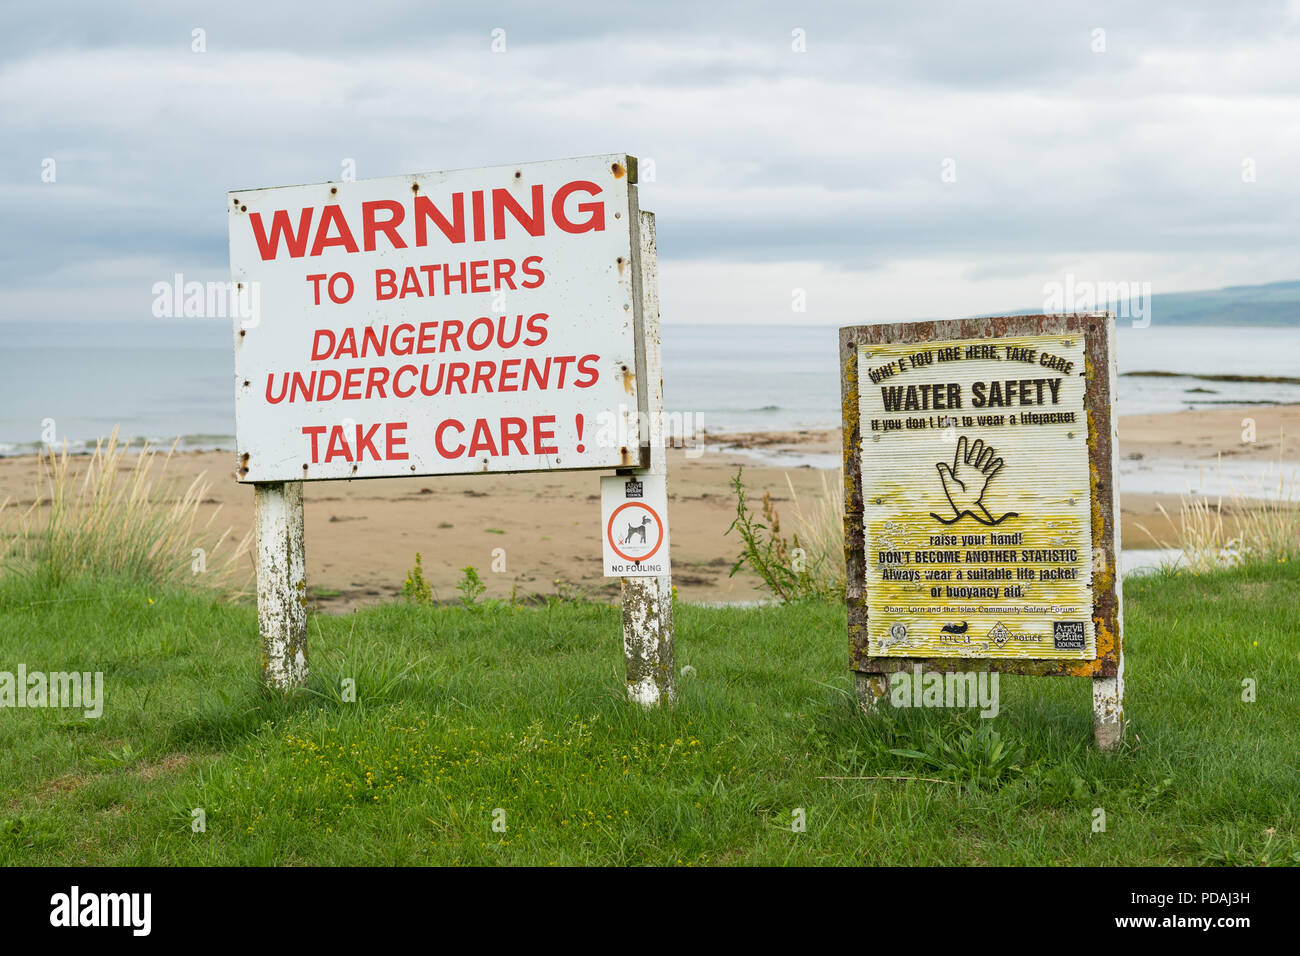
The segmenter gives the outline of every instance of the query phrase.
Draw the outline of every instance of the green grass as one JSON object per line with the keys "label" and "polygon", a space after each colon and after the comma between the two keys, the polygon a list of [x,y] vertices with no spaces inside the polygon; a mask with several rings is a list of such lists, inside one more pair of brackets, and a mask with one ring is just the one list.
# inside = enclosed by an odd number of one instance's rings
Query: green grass
{"label": "green grass", "polygon": [[[1003,678],[1000,716],[987,722],[971,711],[904,711],[867,719],[853,705],[843,609],[819,604],[747,609],[677,608],[677,664],[693,666],[675,710],[640,714],[624,701],[618,608],[569,602],[529,609],[395,606],[310,620],[312,689],[294,701],[270,700],[257,689],[256,612],[185,592],[157,592],[109,582],[69,584],[54,594],[22,578],[0,581],[0,670],[103,670],[106,708],[98,721],[60,710],[0,710],[0,864],[61,864],[1037,864],[1295,863],[1300,860],[1295,769],[1300,742],[1299,568],[1293,563],[1200,576],[1133,578],[1126,587],[1129,741],[1121,753],[1102,755],[1092,747],[1089,682],[1054,678]],[[1242,679],[1257,680],[1257,702],[1241,701]],[[192,809],[205,810],[207,832],[191,832]],[[506,833],[491,829],[496,808],[505,810]],[[1097,807],[1106,811],[1106,832],[1092,832]],[[357,702],[343,700],[347,678],[356,680]],[[929,780],[833,780],[863,777],[933,777]],[[790,826],[801,808],[806,831]]]}

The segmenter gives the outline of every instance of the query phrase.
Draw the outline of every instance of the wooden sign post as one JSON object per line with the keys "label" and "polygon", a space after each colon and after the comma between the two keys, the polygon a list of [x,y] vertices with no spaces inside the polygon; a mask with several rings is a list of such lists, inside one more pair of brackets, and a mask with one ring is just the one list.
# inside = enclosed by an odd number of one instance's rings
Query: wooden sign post
{"label": "wooden sign post", "polygon": [[1092,679],[1095,739],[1103,750],[1117,746],[1123,736],[1123,656],[1120,576],[1114,324],[1110,313],[1027,316],[847,327],[840,332],[845,480],[845,541],[850,657],[863,707],[872,711],[888,698],[891,675],[994,673],[1086,677]]}
{"label": "wooden sign post", "polygon": [[[621,578],[622,616],[627,691],[630,699],[646,708],[676,701],[672,584],[666,547],[662,557],[664,572],[653,576],[626,576]],[[643,325],[639,339],[644,343],[637,378],[644,385],[647,414],[642,423],[646,433],[650,461],[644,469],[620,469],[617,474],[632,476],[642,474],[667,479],[667,468],[662,375],[662,360],[657,283],[657,245],[653,213],[641,212],[634,247],[634,294],[641,303],[639,312]],[[667,520],[666,506],[662,517]]]}
{"label": "wooden sign post", "polygon": [[[228,196],[232,281],[255,304],[254,315],[237,317],[234,330],[238,480],[255,485],[259,622],[265,685],[286,692],[308,681],[302,482],[464,474],[598,470],[666,478],[654,219],[638,207],[635,157],[614,155],[316,185],[232,191]],[[671,577],[665,547],[660,574],[622,581],[628,697],[644,707],[674,700]]]}
{"label": "wooden sign post", "polygon": [[261,639],[261,671],[265,685],[282,693],[306,685],[308,673],[306,621],[306,589],[303,490],[301,481],[254,484],[254,514],[259,628]]}

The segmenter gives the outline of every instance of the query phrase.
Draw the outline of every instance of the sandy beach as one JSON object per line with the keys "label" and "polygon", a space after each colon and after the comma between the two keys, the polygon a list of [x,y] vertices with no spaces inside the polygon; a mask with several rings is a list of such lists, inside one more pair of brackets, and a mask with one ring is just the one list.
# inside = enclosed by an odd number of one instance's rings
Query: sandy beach
{"label": "sandy beach", "polygon": [[[344,482],[310,482],[305,485],[308,584],[316,607],[341,611],[397,595],[417,550],[439,599],[454,599],[463,566],[477,566],[492,598],[554,593],[560,587],[597,598],[614,598],[618,581],[601,577],[599,473],[571,473],[424,478]],[[709,436],[705,447],[669,451],[674,583],[682,600],[709,602],[751,601],[762,597],[747,572],[728,577],[740,543],[725,534],[736,510],[729,482],[740,466],[754,503],[767,490],[785,518],[792,507],[788,478],[806,511],[822,496],[826,472],[814,466],[838,460],[839,434],[830,430]],[[1220,468],[1257,469],[1279,460],[1280,434],[1288,436],[1280,457],[1289,472],[1299,461],[1300,406],[1258,406],[1123,417],[1120,422],[1122,485],[1143,489],[1122,492],[1122,542],[1127,549],[1156,547],[1140,525],[1167,541],[1173,532],[1158,510],[1160,503],[1175,516],[1189,477],[1216,473]],[[220,509],[213,524],[242,535],[251,523],[253,490],[234,481],[231,452],[186,452],[175,455],[168,470],[186,483],[202,471],[211,485],[202,508]],[[36,456],[0,459],[0,500],[9,499],[9,508],[26,508],[38,493]],[[495,548],[505,548],[506,571],[491,572]],[[1256,442],[1242,441],[1245,418],[1255,419]]]}

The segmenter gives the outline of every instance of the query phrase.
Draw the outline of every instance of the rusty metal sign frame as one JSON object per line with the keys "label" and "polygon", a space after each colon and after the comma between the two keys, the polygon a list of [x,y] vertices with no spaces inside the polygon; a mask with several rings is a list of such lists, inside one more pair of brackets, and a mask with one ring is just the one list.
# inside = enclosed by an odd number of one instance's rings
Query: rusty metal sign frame
{"label": "rusty metal sign frame", "polygon": [[[1117,469],[1116,386],[1113,315],[1106,312],[1047,315],[1030,315],[841,327],[840,333],[844,483],[844,533],[850,667],[860,675],[879,676],[920,667],[923,672],[948,673],[981,671],[1011,674],[1122,679],[1123,660],[1122,612],[1118,561],[1120,535]],[[1010,659],[960,657],[886,657],[869,655],[866,626],[868,611],[861,456],[858,349],[861,344],[929,343],[955,340],[1058,333],[1083,334],[1086,352],[1085,407],[1088,419],[1088,447],[1092,497],[1091,510],[1092,548],[1099,559],[1094,563],[1092,616],[1096,632],[1096,659],[1090,660]]]}

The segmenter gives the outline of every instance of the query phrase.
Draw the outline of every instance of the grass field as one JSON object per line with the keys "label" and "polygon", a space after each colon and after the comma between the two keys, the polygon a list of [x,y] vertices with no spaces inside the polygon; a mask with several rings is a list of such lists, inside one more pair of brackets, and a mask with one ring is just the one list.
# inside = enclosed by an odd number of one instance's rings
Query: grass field
{"label": "grass field", "polygon": [[[570,602],[532,608],[430,608],[403,604],[347,615],[310,618],[311,691],[289,702],[265,698],[257,687],[256,611],[181,591],[161,592],[107,582],[67,584],[54,593],[20,576],[0,581],[0,669],[103,671],[106,704],[97,721],[70,710],[0,709],[0,864],[948,864],[1292,864],[1299,862],[1300,566],[1290,563],[1199,576],[1134,578],[1126,584],[1129,738],[1122,753],[1101,755],[1091,745],[1090,689],[1086,680],[1002,678],[1000,716],[982,721],[973,710],[909,710],[866,719],[853,703],[843,608],[813,603],[754,609],[677,608],[677,665],[691,665],[675,710],[642,714],[624,702],[618,608]],[[1243,678],[1255,678],[1257,701],[1242,701]],[[205,812],[206,832],[193,832],[194,809]],[[1105,810],[1105,832],[1094,832],[1094,808]],[[348,677],[357,683],[354,703],[340,689]],[[930,762],[893,752],[925,751]]]}

